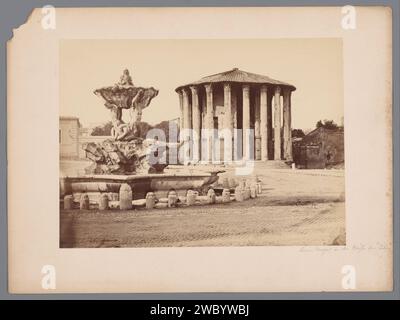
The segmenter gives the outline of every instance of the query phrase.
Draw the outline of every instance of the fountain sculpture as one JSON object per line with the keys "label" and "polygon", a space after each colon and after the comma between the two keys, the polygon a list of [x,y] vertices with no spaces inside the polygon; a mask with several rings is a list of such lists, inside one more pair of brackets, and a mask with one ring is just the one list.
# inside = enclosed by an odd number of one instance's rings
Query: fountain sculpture
{"label": "fountain sculpture", "polygon": [[[157,198],[166,197],[171,190],[175,191],[179,196],[185,196],[188,190],[194,190],[206,194],[211,184],[217,181],[219,171],[199,171],[195,173],[185,173],[181,171],[163,173],[168,164],[154,159],[150,155],[159,150],[158,146],[162,143],[158,141],[140,138],[139,125],[142,116],[142,112],[158,94],[158,90],[152,87],[148,88],[135,87],[128,70],[124,70],[119,82],[112,86],[105,87],[95,90],[94,94],[102,98],[105,102],[105,107],[110,110],[112,123],[111,137],[101,142],[90,142],[83,146],[87,159],[93,162],[85,171],[84,175],[67,176],[60,178],[61,189],[60,196],[73,195],[74,201],[78,201],[82,194],[87,194],[91,202],[97,202],[101,195],[106,194],[113,200],[117,199],[121,185],[128,184],[133,192],[133,199],[144,199],[148,192],[153,192]],[[167,153],[169,148],[179,148],[181,144],[173,143],[164,143],[162,150]],[[128,110],[130,118],[126,124],[122,119],[122,110]],[[159,155],[156,159],[166,159]]]}

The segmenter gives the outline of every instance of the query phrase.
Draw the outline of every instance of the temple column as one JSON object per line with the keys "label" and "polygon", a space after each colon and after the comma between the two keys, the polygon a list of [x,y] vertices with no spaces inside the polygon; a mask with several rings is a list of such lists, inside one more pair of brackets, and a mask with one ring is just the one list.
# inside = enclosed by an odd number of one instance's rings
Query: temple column
{"label": "temple column", "polygon": [[260,89],[260,116],[261,150],[261,160],[265,161],[268,160],[268,137],[269,139],[268,130],[267,98],[268,97],[267,92],[267,88],[264,84]]}
{"label": "temple column", "polygon": [[232,159],[232,134],[233,130],[232,109],[231,90],[231,86],[229,83],[225,83],[227,84],[224,84],[224,111],[225,115],[224,122],[225,122],[224,127],[229,130],[230,134],[228,136],[229,141],[227,143],[224,136],[224,160],[226,159],[229,163]]}
{"label": "temple column", "polygon": [[268,132],[267,136],[267,140],[268,158],[269,160],[274,158],[274,148],[272,138],[273,140],[273,127],[272,120],[273,116],[272,107],[272,102],[274,94],[274,91],[271,89],[268,90],[267,101],[267,132]]}
{"label": "temple column", "polygon": [[285,89],[283,92],[283,146],[284,156],[285,160],[293,160],[292,157],[292,148],[291,127],[291,107],[290,103],[291,97],[291,92],[289,89]]}
{"label": "temple column", "polygon": [[190,109],[189,99],[188,92],[186,89],[182,89],[182,93],[183,99],[182,103],[183,111],[183,128],[185,129],[189,129],[191,128]]}
{"label": "temple column", "polygon": [[200,107],[201,113],[201,128],[204,129],[206,128],[206,122],[207,118],[206,109],[206,104],[205,91],[202,95],[203,91],[198,90],[200,95],[201,94],[202,94],[201,105],[201,109]]}
{"label": "temple column", "polygon": [[192,124],[194,133],[193,134],[194,155],[196,155],[196,159],[194,160],[200,160],[200,145],[201,123],[201,117],[199,101],[198,94],[198,90],[196,86],[192,86],[190,87],[192,94]]}
{"label": "temple column", "polygon": [[178,92],[179,98],[180,115],[179,128],[179,130],[182,130],[183,126],[184,128],[183,121],[184,123],[183,106],[183,95],[181,91]]}
{"label": "temple column", "polygon": [[250,118],[250,89],[249,85],[243,85],[242,89],[243,99],[242,107],[243,107],[243,114],[242,118],[243,122],[242,128],[243,132],[243,158],[247,160],[248,159],[250,158],[249,147],[249,140]]}
{"label": "temple column", "polygon": [[190,141],[190,134],[189,130],[191,126],[190,115],[189,93],[186,89],[182,89],[182,96],[183,118],[183,129],[180,133],[180,137],[181,141],[185,141],[183,157],[185,158],[179,160],[184,164],[187,164],[190,159],[190,150],[189,145],[187,145],[188,141]]}
{"label": "temple column", "polygon": [[254,108],[255,112],[255,119],[254,127],[255,133],[255,159],[257,160],[261,160],[261,141],[260,122],[261,122],[260,117],[260,97],[259,93],[258,96],[256,93],[255,98],[255,104]]}
{"label": "temple column", "polygon": [[237,128],[237,97],[235,91],[232,92],[232,85],[231,87],[231,103],[232,121],[232,126],[234,129]]}
{"label": "temple column", "polygon": [[274,98],[274,159],[277,160],[281,160],[281,133],[280,135],[281,127],[281,109],[280,96],[281,90],[279,86],[278,85],[275,89]]}
{"label": "temple column", "polygon": [[[232,123],[233,129],[237,129],[237,97],[235,89],[231,84],[231,101],[232,119]],[[234,161],[238,159],[239,158],[238,149],[238,140],[237,135],[236,137],[237,132],[236,130],[232,130],[233,138],[233,159]]]}
{"label": "temple column", "polygon": [[205,129],[208,130],[207,143],[207,157],[206,161],[212,162],[213,148],[213,136],[214,122],[213,97],[212,86],[211,84],[207,84],[205,85],[206,97],[206,120]]}

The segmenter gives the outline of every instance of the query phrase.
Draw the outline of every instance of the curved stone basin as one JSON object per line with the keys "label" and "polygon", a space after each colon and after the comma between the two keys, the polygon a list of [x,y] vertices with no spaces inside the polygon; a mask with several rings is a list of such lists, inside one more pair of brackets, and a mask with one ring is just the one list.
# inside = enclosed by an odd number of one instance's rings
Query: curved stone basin
{"label": "curved stone basin", "polygon": [[69,176],[60,178],[60,197],[62,198],[66,195],[70,194],[79,199],[79,194],[88,193],[91,202],[96,202],[98,197],[101,193],[111,193],[118,194],[121,185],[125,183],[131,186],[133,193],[133,200],[145,198],[147,192],[154,192],[157,198],[166,197],[170,190],[175,190],[179,196],[185,196],[188,190],[196,190],[202,193],[206,192],[209,186],[218,180],[218,173],[222,171],[206,172],[189,174],[185,173],[165,174],[122,175],[95,175]]}

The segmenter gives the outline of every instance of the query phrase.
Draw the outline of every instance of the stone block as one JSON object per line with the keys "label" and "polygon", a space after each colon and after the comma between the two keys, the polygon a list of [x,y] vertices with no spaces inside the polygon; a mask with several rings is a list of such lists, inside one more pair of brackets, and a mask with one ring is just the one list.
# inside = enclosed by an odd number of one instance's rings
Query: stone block
{"label": "stone block", "polygon": [[89,196],[87,194],[83,193],[80,198],[80,209],[83,210],[89,210],[90,207],[88,206],[90,205],[89,200]]}
{"label": "stone block", "polygon": [[132,204],[134,208],[137,207],[144,207],[146,204],[146,199],[136,199],[138,200],[134,200],[133,199]]}
{"label": "stone block", "polygon": [[152,192],[148,192],[146,195],[146,209],[153,209],[155,206],[155,199],[156,201],[155,194]]}
{"label": "stone block", "polygon": [[168,193],[168,207],[175,207],[177,205],[177,201],[178,199],[176,191],[173,191],[173,190]]}
{"label": "stone block", "polygon": [[261,182],[257,182],[257,190],[258,194],[261,194],[262,192],[262,186]]}
{"label": "stone block", "polygon": [[98,203],[99,205],[99,210],[105,210],[109,209],[109,198],[107,194],[100,194]]}
{"label": "stone block", "polygon": [[197,195],[194,191],[190,190],[187,192],[186,203],[189,207],[190,206],[195,204]]}
{"label": "stone block", "polygon": [[69,210],[73,209],[73,196],[71,195],[67,195],[65,196],[64,197],[64,205],[63,203],[64,210]]}
{"label": "stone block", "polygon": [[159,209],[166,208],[168,207],[168,203],[162,203],[158,202],[160,203],[156,203],[154,207]]}
{"label": "stone block", "polygon": [[133,193],[131,187],[127,184],[125,183],[121,185],[119,193],[120,210],[128,210],[132,209],[132,205]]}
{"label": "stone block", "polygon": [[228,189],[223,189],[222,194],[222,202],[226,203],[230,202],[230,190]]}
{"label": "stone block", "polygon": [[250,197],[254,199],[255,198],[257,197],[257,189],[256,185],[253,184],[250,188]]}
{"label": "stone block", "polygon": [[251,190],[249,186],[246,186],[244,190],[244,199],[246,200],[250,198],[251,194]]}
{"label": "stone block", "polygon": [[244,194],[243,189],[239,186],[238,185],[235,189],[235,200],[239,202],[245,201],[244,200]]}
{"label": "stone block", "polygon": [[216,195],[214,190],[213,189],[209,189],[207,193],[207,202],[210,204],[214,204],[216,201]]}

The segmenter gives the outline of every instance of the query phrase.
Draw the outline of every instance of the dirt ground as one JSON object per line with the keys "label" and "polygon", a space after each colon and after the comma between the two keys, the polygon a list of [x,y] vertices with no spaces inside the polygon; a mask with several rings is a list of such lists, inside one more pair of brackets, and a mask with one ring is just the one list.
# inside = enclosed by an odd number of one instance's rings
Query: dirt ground
{"label": "dirt ground", "polygon": [[112,210],[106,212],[96,211],[60,211],[60,247],[66,248],[77,247],[131,247],[228,246],[315,245],[345,245],[345,237],[344,170],[311,170],[267,169],[260,167],[255,172],[263,182],[263,192],[258,198],[240,202],[232,202],[228,204],[205,205],[201,206],[149,210],[141,209],[128,211]]}

